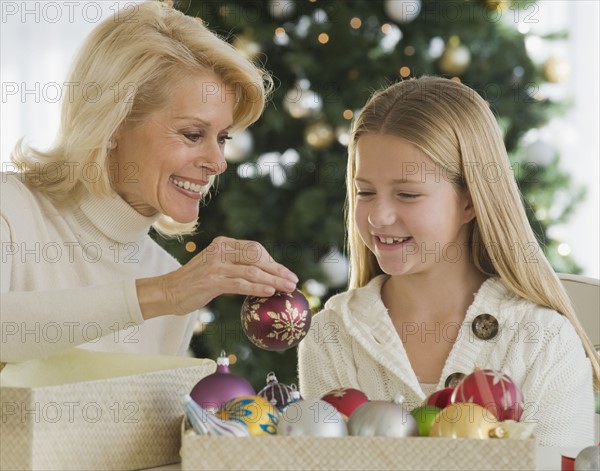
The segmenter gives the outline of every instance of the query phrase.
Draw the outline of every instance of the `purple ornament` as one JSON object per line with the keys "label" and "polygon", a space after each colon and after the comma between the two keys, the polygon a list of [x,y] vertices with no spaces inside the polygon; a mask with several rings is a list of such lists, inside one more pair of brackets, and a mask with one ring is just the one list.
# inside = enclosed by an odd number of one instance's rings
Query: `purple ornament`
{"label": "purple ornament", "polygon": [[229,371],[229,360],[224,350],[217,359],[217,367],[215,373],[207,376],[200,380],[193,388],[190,393],[191,398],[201,407],[210,413],[214,413],[230,400],[241,396],[250,395],[256,395],[255,391],[249,382],[240,376],[233,374]]}
{"label": "purple ornament", "polygon": [[289,404],[298,400],[302,399],[299,392],[294,384],[289,386],[278,382],[274,372],[269,372],[266,379],[267,385],[256,394],[266,399],[274,406],[281,411]]}

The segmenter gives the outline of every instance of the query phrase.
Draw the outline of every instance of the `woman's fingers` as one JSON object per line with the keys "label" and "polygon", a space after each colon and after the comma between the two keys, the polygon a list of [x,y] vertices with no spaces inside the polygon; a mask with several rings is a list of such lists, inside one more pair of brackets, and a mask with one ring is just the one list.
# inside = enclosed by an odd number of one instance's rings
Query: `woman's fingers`
{"label": "woman's fingers", "polygon": [[239,277],[247,281],[270,286],[277,290],[289,292],[294,290],[298,281],[298,277],[284,266],[276,262],[269,253],[262,245],[255,241],[239,240],[222,237],[217,237],[202,253],[210,264],[221,264],[225,267],[235,266],[245,268],[241,273],[237,270],[229,276]]}

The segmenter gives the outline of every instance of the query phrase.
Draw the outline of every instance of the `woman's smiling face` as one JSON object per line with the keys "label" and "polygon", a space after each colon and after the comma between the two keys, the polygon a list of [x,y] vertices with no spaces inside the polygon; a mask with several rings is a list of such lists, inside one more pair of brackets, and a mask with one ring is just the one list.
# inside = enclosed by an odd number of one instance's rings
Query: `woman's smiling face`
{"label": "woman's smiling face", "polygon": [[162,108],[148,115],[141,124],[125,125],[116,132],[116,147],[111,153],[111,174],[113,186],[119,195],[141,214],[149,217],[159,212],[182,224],[197,220],[200,200],[208,189],[213,177],[225,171],[224,147],[233,123],[234,92],[215,74],[208,71],[199,75],[186,76],[174,85],[170,101]]}

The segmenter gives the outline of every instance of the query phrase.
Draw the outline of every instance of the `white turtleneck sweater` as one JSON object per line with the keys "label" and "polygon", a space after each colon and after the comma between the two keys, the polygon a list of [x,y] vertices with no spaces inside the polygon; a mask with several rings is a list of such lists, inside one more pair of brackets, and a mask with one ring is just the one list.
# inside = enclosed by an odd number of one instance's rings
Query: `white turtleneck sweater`
{"label": "white turtleneck sweater", "polygon": [[[578,335],[570,322],[557,312],[534,304],[512,293],[499,278],[489,278],[480,288],[466,314],[457,338],[446,361],[436,389],[444,389],[446,377],[454,373],[470,374],[476,367],[498,370],[506,374],[522,389],[525,405],[522,420],[536,423],[534,435],[541,446],[565,446],[580,447],[594,444],[594,398],[591,366]],[[388,276],[380,275],[361,288],[347,291],[331,298],[320,313],[313,317],[310,332],[298,347],[300,392],[304,398],[319,398],[336,388],[355,388],[364,392],[370,400],[392,400],[398,392],[404,396],[408,408],[413,409],[427,398],[410,364],[409,358],[381,299],[381,287]],[[480,340],[471,330],[473,320],[482,313],[493,315],[499,323],[498,335],[488,340]],[[437,334],[443,342],[444,331],[441,326]],[[426,332],[430,339],[436,332]]]}
{"label": "white turtleneck sweater", "polygon": [[90,350],[129,353],[184,355],[187,351],[197,316],[197,312],[184,316],[167,315],[144,321],[139,306],[135,284],[136,279],[160,275],[178,269],[179,263],[149,237],[148,231],[156,219],[140,215],[120,197],[102,198],[86,195],[76,210],[59,210],[44,196],[22,184],[20,174],[2,174],[0,184],[0,237],[1,251],[0,294],[1,329],[0,362],[17,362],[44,356],[79,345]]}

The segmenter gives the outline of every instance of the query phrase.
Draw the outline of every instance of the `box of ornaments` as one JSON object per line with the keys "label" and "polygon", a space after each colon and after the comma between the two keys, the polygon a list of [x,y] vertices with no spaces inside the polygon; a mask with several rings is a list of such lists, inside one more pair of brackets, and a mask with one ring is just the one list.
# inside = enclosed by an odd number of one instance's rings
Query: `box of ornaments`
{"label": "box of ornaments", "polygon": [[[483,470],[536,469],[536,445],[532,424],[523,419],[523,399],[520,389],[509,377],[498,371],[477,370],[461,379],[457,386],[432,393],[421,406],[409,410],[399,395],[392,401],[371,400],[360,390],[349,388],[336,389],[318,399],[301,398],[294,385],[279,384],[274,373],[269,373],[265,387],[256,392],[245,379],[230,372],[228,358],[223,351],[218,359],[216,372],[200,380],[183,399],[184,417],[182,425],[182,470],[400,470],[419,469],[442,470]],[[241,321],[245,335],[258,347],[269,350],[283,350],[298,345],[310,327],[310,308],[302,295],[297,291],[290,294],[277,294],[270,298],[247,297],[242,306]]]}
{"label": "box of ornaments", "polygon": [[71,470],[131,470],[180,462],[179,453],[181,445],[181,398],[202,378],[213,373],[216,367],[214,360],[171,356],[104,353],[75,348],[47,357],[5,365],[0,374],[1,415],[0,420],[0,469]]}
{"label": "box of ornaments", "polygon": [[[198,382],[183,401],[185,416],[182,426],[182,470],[407,470],[418,469],[441,470],[536,470],[536,444],[532,432],[533,424],[518,421],[521,411],[519,402],[507,402],[507,397],[519,398],[518,390],[508,377],[489,370],[476,370],[454,388],[446,388],[431,395],[424,404],[409,412],[399,395],[392,401],[369,400],[360,390],[349,388],[336,389],[317,400],[302,399],[294,385],[279,384],[274,373],[269,373],[265,387],[256,393],[245,379],[230,372],[226,356],[217,358],[217,371]],[[463,402],[467,395],[473,401],[493,397],[498,399],[484,407],[476,402]],[[500,383],[493,383],[500,376]]]}

